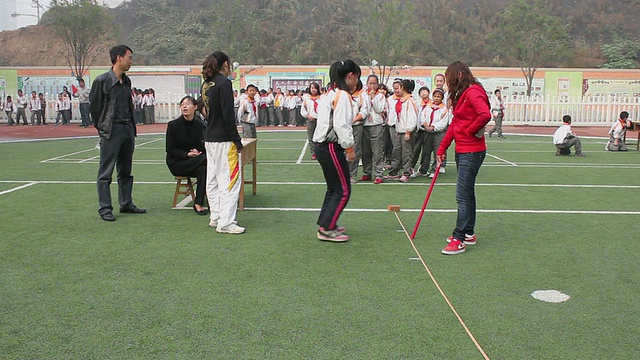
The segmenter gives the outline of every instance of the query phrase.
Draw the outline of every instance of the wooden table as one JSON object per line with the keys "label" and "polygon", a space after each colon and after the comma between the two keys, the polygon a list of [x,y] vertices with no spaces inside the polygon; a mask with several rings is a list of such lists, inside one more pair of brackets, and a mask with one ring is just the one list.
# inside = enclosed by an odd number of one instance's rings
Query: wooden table
{"label": "wooden table", "polygon": [[[257,142],[257,138],[242,138],[243,149],[241,155],[241,174],[242,180],[239,197],[239,209],[242,210],[244,209],[244,184],[252,184],[252,194],[256,196],[257,176]],[[248,163],[252,163],[252,177],[250,180],[246,180],[244,173],[244,168]]]}
{"label": "wooden table", "polygon": [[638,133],[637,137],[636,148],[637,151],[640,151],[640,121],[631,121],[632,127],[627,129],[623,138],[623,142],[626,144],[627,133],[630,132],[636,132]]}

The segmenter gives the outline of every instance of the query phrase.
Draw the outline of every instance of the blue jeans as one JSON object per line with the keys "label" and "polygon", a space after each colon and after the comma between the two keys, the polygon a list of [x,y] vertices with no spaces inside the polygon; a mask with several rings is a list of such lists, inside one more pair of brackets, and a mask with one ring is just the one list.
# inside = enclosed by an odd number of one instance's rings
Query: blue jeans
{"label": "blue jeans", "polygon": [[91,122],[89,115],[90,107],[90,103],[86,102],[88,103],[80,103],[79,106],[80,111],[81,115],[82,123],[83,126],[88,126],[92,123]]}
{"label": "blue jeans", "polygon": [[458,206],[456,225],[453,233],[453,237],[461,241],[465,240],[465,234],[473,235],[476,219],[475,181],[477,175],[486,155],[485,151],[471,153],[456,153],[455,157],[457,172],[456,199]]}

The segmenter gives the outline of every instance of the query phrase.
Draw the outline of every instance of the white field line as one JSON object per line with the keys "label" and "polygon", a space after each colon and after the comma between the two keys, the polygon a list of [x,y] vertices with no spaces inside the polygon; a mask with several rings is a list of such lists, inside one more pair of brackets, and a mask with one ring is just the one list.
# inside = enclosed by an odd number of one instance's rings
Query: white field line
{"label": "white field line", "polygon": [[308,141],[305,141],[304,145],[298,158],[296,164],[301,164],[308,147]]}
{"label": "white field line", "polygon": [[[640,185],[621,185],[599,184],[537,184],[515,183],[476,183],[476,186],[483,187],[500,187],[547,188],[577,188],[618,189],[640,189]],[[95,181],[69,181],[47,180],[0,180],[0,183],[26,183],[49,184],[95,184]],[[267,186],[296,185],[300,186],[319,185],[326,186],[326,183],[321,181],[315,182],[259,182],[256,185]],[[414,186],[427,187],[429,183],[404,183],[395,182],[376,185],[372,183],[358,183],[354,186],[402,186],[400,187]],[[171,184],[175,186],[175,181],[135,181],[136,184],[159,185]],[[456,183],[450,182],[448,183],[436,183],[436,186],[456,186]]]}
{"label": "white field line", "polygon": [[29,183],[19,186],[6,190],[0,192],[0,195],[8,194],[9,193],[23,189],[34,185],[38,184],[38,182],[29,182]]}
{"label": "white field line", "polygon": [[139,148],[145,145],[157,142],[163,139],[155,139],[153,140],[147,141],[140,144],[136,144],[135,147],[138,148]]}
{"label": "white field line", "polygon": [[96,147],[92,148],[75,152],[47,159],[39,161],[42,163],[46,163],[52,161],[61,159],[66,157],[75,155],[91,151],[94,151],[98,149],[94,148]]}
{"label": "white field line", "polygon": [[85,159],[79,161],[79,163],[92,162],[93,162],[98,159],[99,159],[100,155],[98,155],[93,157]]}
{"label": "white field line", "polygon": [[487,153],[487,155],[498,160],[517,167],[518,165],[514,163],[496,156],[489,153]]}
{"label": "white field line", "polygon": [[[640,215],[640,211],[626,211],[574,210],[533,210],[495,209],[477,209],[477,213],[511,213],[534,214],[578,214],[601,215]],[[321,208],[294,208],[264,207],[245,207],[244,210],[255,211],[273,211],[296,212],[319,212]],[[353,209],[345,208],[344,212],[388,212],[389,210],[385,208],[361,209]],[[426,209],[425,212],[438,213],[456,213],[458,209]],[[422,209],[401,209],[400,212],[420,212]]]}

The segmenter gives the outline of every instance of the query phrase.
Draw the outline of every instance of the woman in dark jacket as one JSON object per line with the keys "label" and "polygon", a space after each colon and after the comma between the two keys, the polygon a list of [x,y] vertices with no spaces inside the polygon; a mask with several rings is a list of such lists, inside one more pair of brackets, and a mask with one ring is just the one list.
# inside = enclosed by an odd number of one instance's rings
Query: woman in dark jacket
{"label": "woman in dark jacket", "polygon": [[207,215],[208,211],[203,208],[206,185],[206,158],[203,139],[204,129],[201,122],[195,117],[196,105],[196,100],[190,96],[186,96],[181,100],[180,105],[182,116],[170,122],[167,127],[166,138],[166,162],[171,173],[175,176],[182,176],[195,177],[197,180],[197,185],[196,196],[193,207],[197,214],[202,215]]}

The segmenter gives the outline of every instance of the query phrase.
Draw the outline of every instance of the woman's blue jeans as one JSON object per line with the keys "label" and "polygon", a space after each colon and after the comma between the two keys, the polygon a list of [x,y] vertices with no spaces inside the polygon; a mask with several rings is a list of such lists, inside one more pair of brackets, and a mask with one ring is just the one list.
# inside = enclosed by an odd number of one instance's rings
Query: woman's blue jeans
{"label": "woman's blue jeans", "polygon": [[458,207],[456,226],[453,233],[453,238],[462,241],[465,239],[465,234],[471,235],[474,234],[474,229],[476,221],[476,212],[475,183],[477,175],[486,155],[486,150],[481,152],[465,153],[456,153],[455,157],[457,172],[456,199]]}

